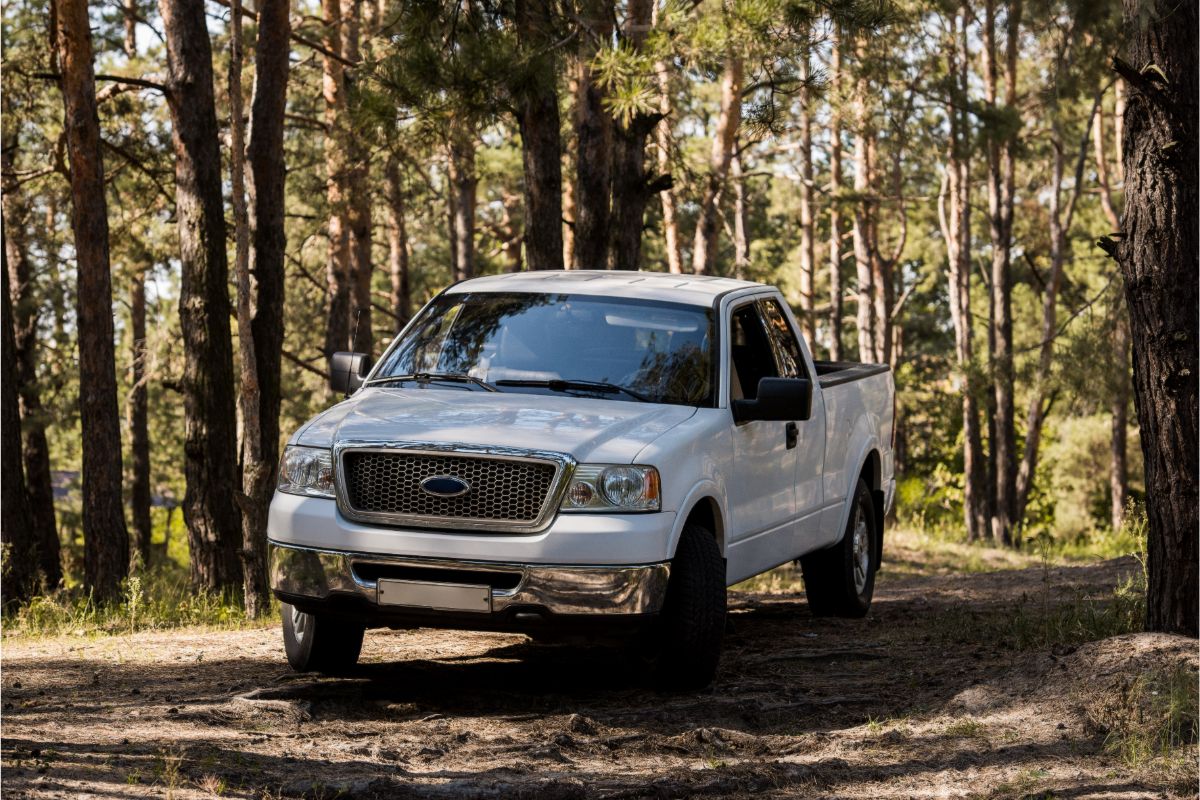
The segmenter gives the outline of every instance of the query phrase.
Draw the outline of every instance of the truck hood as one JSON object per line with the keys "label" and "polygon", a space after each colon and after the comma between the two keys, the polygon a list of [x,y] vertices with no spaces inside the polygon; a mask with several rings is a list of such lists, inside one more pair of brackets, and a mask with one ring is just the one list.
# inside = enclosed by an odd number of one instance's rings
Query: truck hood
{"label": "truck hood", "polygon": [[442,388],[366,388],[314,418],[293,436],[290,443],[316,447],[328,447],[351,441],[436,443],[510,447],[568,453],[581,462],[631,463],[644,447],[697,412],[691,407],[557,395],[546,395],[512,392],[496,393]]}

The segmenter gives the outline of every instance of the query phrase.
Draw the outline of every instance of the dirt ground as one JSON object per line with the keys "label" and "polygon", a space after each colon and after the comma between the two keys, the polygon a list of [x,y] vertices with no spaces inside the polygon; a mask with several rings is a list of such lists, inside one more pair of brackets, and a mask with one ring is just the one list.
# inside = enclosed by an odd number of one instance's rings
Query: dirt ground
{"label": "dirt ground", "polygon": [[[885,569],[870,617],[858,621],[815,619],[797,592],[734,593],[721,673],[713,689],[697,695],[662,695],[646,687],[631,662],[612,652],[535,645],[522,636],[430,631],[369,631],[359,672],[337,680],[289,673],[278,630],[156,632],[104,637],[6,638],[3,647],[3,795],[7,797],[504,798],[651,797],[915,797],[1108,798],[1195,797],[1197,780],[1195,747],[1168,761],[1131,767],[1107,748],[1088,706],[1155,665],[1197,662],[1195,640],[1144,633],[1073,647],[1015,652],[998,641],[993,626],[974,621],[1001,616],[1020,595],[1044,605],[1111,589],[1135,564],[1131,561],[968,574],[912,575],[903,565],[921,554],[901,552],[890,576]],[[786,572],[773,583],[797,585]]]}

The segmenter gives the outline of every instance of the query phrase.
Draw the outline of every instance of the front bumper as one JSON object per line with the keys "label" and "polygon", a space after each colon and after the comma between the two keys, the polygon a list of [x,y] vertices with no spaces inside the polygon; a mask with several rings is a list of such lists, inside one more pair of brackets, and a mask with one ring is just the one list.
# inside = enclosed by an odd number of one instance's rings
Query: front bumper
{"label": "front bumper", "polygon": [[[636,565],[600,566],[554,565],[418,558],[300,547],[271,541],[269,547],[271,585],[277,597],[305,611],[320,611],[364,619],[368,625],[412,626],[419,625],[489,629],[522,629],[541,624],[591,618],[653,617],[661,610],[669,575],[669,562]],[[435,608],[383,605],[378,602],[378,579],[389,579],[488,585],[491,609],[475,612],[446,612]]]}

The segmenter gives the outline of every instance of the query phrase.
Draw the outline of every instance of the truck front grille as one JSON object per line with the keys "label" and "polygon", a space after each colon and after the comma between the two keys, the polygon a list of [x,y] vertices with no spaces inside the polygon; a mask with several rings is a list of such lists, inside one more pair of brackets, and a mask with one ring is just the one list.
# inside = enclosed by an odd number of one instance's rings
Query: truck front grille
{"label": "truck front grille", "polygon": [[[350,449],[342,453],[342,477],[345,497],[351,516],[366,521],[385,521],[417,525],[432,524],[437,527],[453,527],[455,523],[472,523],[471,527],[528,527],[536,524],[543,518],[559,472],[559,464],[549,461],[419,452],[357,451]],[[422,487],[422,481],[436,477],[454,477],[469,487],[465,493],[456,497],[441,496]]]}

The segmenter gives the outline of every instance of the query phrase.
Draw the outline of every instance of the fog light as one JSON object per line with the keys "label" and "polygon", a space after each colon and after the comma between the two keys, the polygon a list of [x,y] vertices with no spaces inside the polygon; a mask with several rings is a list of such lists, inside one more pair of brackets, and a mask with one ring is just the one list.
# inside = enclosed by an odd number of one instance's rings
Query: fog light
{"label": "fog light", "polygon": [[590,485],[584,482],[574,482],[568,492],[568,499],[571,504],[576,507],[585,507],[591,503],[595,495],[594,491]]}

